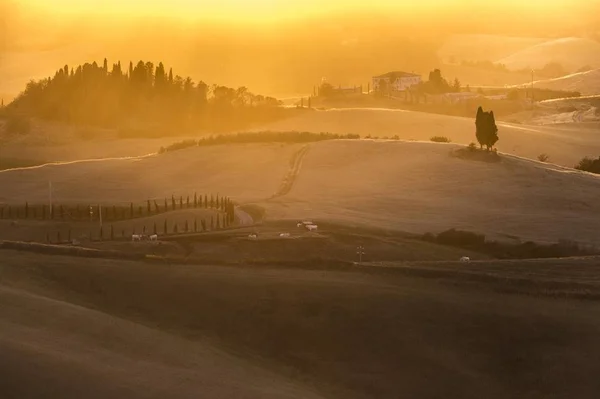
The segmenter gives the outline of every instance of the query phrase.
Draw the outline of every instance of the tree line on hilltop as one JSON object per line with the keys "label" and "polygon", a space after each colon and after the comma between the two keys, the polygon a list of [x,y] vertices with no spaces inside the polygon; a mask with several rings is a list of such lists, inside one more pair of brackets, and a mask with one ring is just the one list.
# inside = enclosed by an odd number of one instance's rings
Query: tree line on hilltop
{"label": "tree line on hilltop", "polygon": [[[209,85],[202,81],[195,82],[190,78],[174,74],[172,69],[167,70],[161,61],[156,66],[151,62],[140,61],[134,65],[131,61],[125,70],[119,61],[109,69],[108,62],[105,58],[102,66],[94,62],[71,68],[67,65],[57,71],[53,77],[29,82],[23,92],[5,108],[5,113],[17,121],[32,117],[81,125],[120,129],[123,134],[134,136],[141,131],[152,131],[158,136],[169,135],[176,131],[209,130],[226,131],[272,120],[281,117],[287,110],[278,106],[282,103],[272,97],[252,94],[246,87],[232,88],[219,85]],[[15,127],[22,130],[27,129],[27,123],[16,123]]]}

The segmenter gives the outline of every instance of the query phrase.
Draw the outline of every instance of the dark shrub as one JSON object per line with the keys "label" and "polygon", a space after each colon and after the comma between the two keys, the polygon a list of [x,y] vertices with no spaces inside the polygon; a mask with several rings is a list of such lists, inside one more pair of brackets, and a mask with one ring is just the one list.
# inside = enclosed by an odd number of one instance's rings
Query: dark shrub
{"label": "dark shrub", "polygon": [[580,160],[578,164],[573,167],[576,169],[593,173],[600,174],[600,157],[597,159],[593,159],[588,157],[584,157],[584,158]]}

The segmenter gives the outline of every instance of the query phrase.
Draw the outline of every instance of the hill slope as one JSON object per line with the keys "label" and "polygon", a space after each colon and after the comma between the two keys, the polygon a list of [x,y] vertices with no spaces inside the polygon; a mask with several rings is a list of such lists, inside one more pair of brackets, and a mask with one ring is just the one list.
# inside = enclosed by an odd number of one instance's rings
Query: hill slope
{"label": "hill slope", "polygon": [[[287,270],[150,264],[133,262],[73,259],[57,256],[43,256],[3,251],[0,266],[0,389],[6,399],[33,397],[148,398],[207,398],[315,398],[320,391],[324,397],[344,399],[398,398],[400,391],[404,397],[429,399],[442,398],[595,398],[598,391],[600,312],[599,302],[503,294],[482,283],[470,284],[461,279],[413,278],[390,271],[350,272]],[[453,264],[452,269],[460,269],[466,265]],[[223,353],[223,347],[237,356]]]}
{"label": "hill slope", "polygon": [[[264,126],[261,130],[285,131],[294,130],[315,132],[354,133],[366,136],[380,137],[397,135],[404,140],[428,140],[435,135],[448,136],[453,142],[467,144],[475,140],[475,129],[474,118],[467,118],[391,109],[380,109],[348,108],[312,112]],[[551,162],[570,167],[574,165],[584,156],[596,156],[600,154],[600,138],[595,128],[584,125],[575,125],[555,127],[526,126],[501,122],[497,122],[500,140],[497,144],[498,150],[524,157],[534,159],[541,153],[549,154]]]}
{"label": "hill slope", "polygon": [[52,180],[57,188],[56,201],[121,201],[127,198],[153,197],[205,188],[211,192],[219,191],[241,202],[254,202],[266,207],[268,218],[302,218],[329,219],[351,224],[383,227],[412,232],[437,232],[450,228],[460,228],[481,232],[495,237],[506,235],[541,241],[567,239],[600,244],[597,232],[600,227],[598,196],[600,192],[600,177],[539,162],[505,156],[497,163],[481,162],[449,156],[457,145],[392,141],[340,140],[310,144],[307,151],[302,145],[258,145],[200,147],[137,160],[119,160],[55,166],[0,172],[0,184],[5,202],[45,201],[47,197],[47,181]]}
{"label": "hill slope", "polygon": [[537,68],[543,68],[547,63],[556,62],[560,64],[568,70],[573,71],[585,66],[600,68],[600,43],[590,39],[572,37],[570,38],[562,38],[543,42],[521,50],[507,57],[498,60],[497,62],[505,65],[510,69]]}

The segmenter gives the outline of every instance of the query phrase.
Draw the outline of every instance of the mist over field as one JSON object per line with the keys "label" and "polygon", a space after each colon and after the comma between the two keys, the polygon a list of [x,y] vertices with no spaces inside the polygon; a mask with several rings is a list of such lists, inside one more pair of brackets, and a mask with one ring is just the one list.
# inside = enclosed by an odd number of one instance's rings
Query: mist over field
{"label": "mist over field", "polygon": [[328,0],[0,0],[0,398],[96,398],[333,399],[462,398],[597,399],[600,391],[600,109],[600,1],[570,0],[476,2],[469,0]]}

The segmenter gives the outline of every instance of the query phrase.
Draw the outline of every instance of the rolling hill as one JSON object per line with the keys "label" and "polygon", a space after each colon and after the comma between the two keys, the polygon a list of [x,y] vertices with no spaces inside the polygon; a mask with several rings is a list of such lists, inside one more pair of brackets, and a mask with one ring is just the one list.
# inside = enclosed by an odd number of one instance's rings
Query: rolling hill
{"label": "rolling hill", "polygon": [[[401,140],[428,140],[433,136],[439,135],[449,137],[453,142],[465,144],[475,141],[475,132],[474,119],[392,109],[352,109],[346,108],[308,113],[264,126],[259,130],[286,131],[292,130],[313,132],[350,133],[359,134],[363,137],[367,136],[380,137],[398,135]],[[541,153],[549,154],[551,162],[572,168],[583,156],[600,156],[600,140],[595,125],[577,124],[554,126],[530,126],[501,122],[497,122],[500,140],[497,144],[497,150],[534,160]]]}
{"label": "rolling hill", "polygon": [[498,59],[497,63],[504,64],[510,69],[518,70],[526,68],[542,68],[547,64],[553,62],[557,62],[570,71],[575,71],[585,66],[589,66],[595,68],[600,68],[600,43],[590,39],[571,37],[546,41],[526,48],[516,52],[506,57]]}
{"label": "rolling hill", "polygon": [[[380,227],[416,233],[437,232],[451,228],[458,228],[480,232],[496,238],[509,237],[545,242],[569,239],[584,243],[600,244],[596,231],[600,228],[598,196],[600,192],[600,177],[585,173],[503,154],[500,162],[483,162],[451,156],[457,145],[399,141],[337,140],[303,145],[258,144],[252,145],[229,145],[193,148],[146,158],[76,163],[0,172],[0,185],[4,202],[46,201],[47,181],[52,179],[56,201],[123,201],[145,197],[156,197],[203,189],[225,194],[242,203],[254,203],[265,207],[269,219],[287,219],[310,218],[340,222],[344,224]],[[298,160],[298,151],[304,155]]]}
{"label": "rolling hill", "polygon": [[[600,69],[596,69],[588,71],[576,73],[553,79],[541,80],[534,81],[534,87],[544,89],[568,91],[575,91],[580,92],[582,96],[586,96],[600,94]],[[530,83],[523,83],[523,85],[527,85]]]}
{"label": "rolling hill", "polygon": [[[438,270],[431,278],[416,277],[390,270],[345,271],[240,268],[82,259],[3,251],[0,266],[0,385],[4,398],[178,398],[268,398],[330,398],[359,399],[407,397],[433,399],[442,397],[479,398],[594,398],[598,391],[600,312],[598,301],[503,293],[510,280],[502,278],[498,284],[469,283],[469,277],[443,278]],[[597,263],[583,265],[562,259],[547,266],[513,262],[501,276],[526,276],[529,271],[557,270],[562,262],[563,272],[574,267],[581,276],[597,275]],[[479,262],[471,264],[493,274],[505,263],[490,266]],[[454,263],[446,269],[462,269],[465,265]]]}
{"label": "rolling hill", "polygon": [[543,43],[546,40],[542,38],[518,37],[486,34],[457,34],[449,37],[443,44],[438,51],[438,56],[447,62],[450,61],[458,62],[463,61],[494,60],[504,58],[537,44]]}

